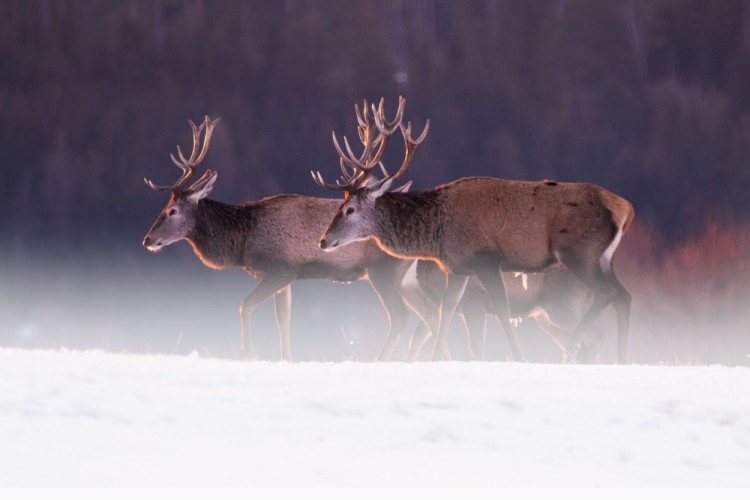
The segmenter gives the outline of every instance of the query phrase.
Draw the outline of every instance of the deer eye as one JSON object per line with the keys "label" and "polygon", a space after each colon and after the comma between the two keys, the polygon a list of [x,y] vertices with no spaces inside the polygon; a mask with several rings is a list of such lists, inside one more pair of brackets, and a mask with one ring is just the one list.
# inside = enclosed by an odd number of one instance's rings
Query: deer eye
{"label": "deer eye", "polygon": [[168,214],[171,216],[175,215],[177,212],[178,211],[174,208],[170,209]]}
{"label": "deer eye", "polygon": [[355,209],[352,207],[348,207],[345,212],[345,215],[348,216],[349,216],[354,213]]}

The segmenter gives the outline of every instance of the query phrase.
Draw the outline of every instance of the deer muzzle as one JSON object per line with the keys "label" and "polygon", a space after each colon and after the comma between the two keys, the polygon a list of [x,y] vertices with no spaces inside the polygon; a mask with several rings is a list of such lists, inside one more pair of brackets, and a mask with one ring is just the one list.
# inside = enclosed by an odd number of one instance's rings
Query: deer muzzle
{"label": "deer muzzle", "polygon": [[149,250],[153,252],[159,250],[162,246],[162,242],[160,241],[156,241],[152,238],[150,236],[146,236],[143,241],[143,246],[147,248]]}
{"label": "deer muzzle", "polygon": [[337,240],[331,243],[326,238],[322,238],[319,243],[319,246],[322,250],[326,251],[330,251],[339,245],[339,241]]}

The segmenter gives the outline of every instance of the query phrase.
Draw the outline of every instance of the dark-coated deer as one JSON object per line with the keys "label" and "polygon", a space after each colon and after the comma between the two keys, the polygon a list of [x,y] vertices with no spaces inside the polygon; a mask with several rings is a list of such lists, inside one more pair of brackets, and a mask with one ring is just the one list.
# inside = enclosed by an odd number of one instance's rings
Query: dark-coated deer
{"label": "dark-coated deer", "polygon": [[[614,274],[612,261],[618,246],[634,215],[632,205],[626,200],[596,185],[585,183],[531,182],[485,177],[466,177],[422,192],[396,193],[390,188],[407,170],[416,148],[425,138],[430,123],[416,140],[411,137],[411,126],[401,124],[405,100],[400,98],[395,121],[385,121],[382,106],[371,108],[377,131],[371,131],[363,154],[357,159],[346,141],[347,154],[343,152],[334,136],[334,144],[343,162],[352,173],[344,176],[344,183],[326,184],[319,172],[312,175],[320,186],[345,191],[345,198],[320,240],[321,249],[333,250],[350,243],[371,238],[385,251],[397,257],[433,260],[448,274],[440,308],[440,324],[432,357],[439,360],[443,351],[450,320],[466,286],[469,276],[476,276],[482,284],[505,331],[515,360],[523,359],[513,332],[507,294],[500,271],[525,272],[545,272],[563,264],[593,291],[594,300],[567,342],[568,359],[574,362],[584,334],[605,307],[611,304],[616,312],[618,327],[618,363],[626,363],[631,296]],[[375,167],[381,159],[371,151],[399,128],[406,148],[404,160],[395,174],[389,176],[383,167],[383,177],[377,180]]]}
{"label": "dark-coated deer", "polygon": [[[520,276],[516,273],[503,273],[511,316],[515,322],[529,317],[544,331],[561,351],[565,360],[566,346],[572,329],[590,306],[593,296],[589,288],[563,266],[551,271]],[[445,284],[445,275],[433,261],[419,260],[415,268],[411,268],[402,284],[402,292],[407,303],[423,320],[416,328],[409,343],[408,360],[415,360],[419,357],[422,347],[429,337],[432,330],[437,331],[439,316],[438,308]],[[478,278],[470,277],[456,312],[463,320],[468,336],[469,354],[474,359],[485,360],[485,315],[494,315],[494,310]],[[596,360],[601,346],[602,331],[594,327],[582,340],[583,346],[578,356],[579,362]]]}
{"label": "dark-coated deer", "polygon": [[214,127],[219,119],[212,121],[207,116],[199,128],[190,120],[193,137],[193,151],[187,160],[178,146],[179,161],[171,154],[172,161],[184,172],[174,185],[158,186],[148,180],[144,180],[153,190],[170,193],[170,199],[143,240],[143,245],[151,251],[157,251],[179,240],[187,240],[205,265],[217,269],[242,267],[259,282],[241,305],[241,347],[246,357],[253,359],[257,355],[252,343],[251,316],[257,305],[273,295],[280,338],[281,359],[292,360],[290,341],[291,282],[300,279],[321,279],[344,282],[367,278],[378,295],[388,314],[390,329],[383,353],[387,353],[399,334],[409,314],[400,294],[400,284],[410,263],[393,257],[381,251],[374,242],[361,242],[335,253],[324,252],[318,246],[319,238],[341,202],[337,200],[290,195],[279,195],[235,205],[207,199],[217,177],[216,171],[206,170],[200,178],[188,186],[197,166],[205,157]]}

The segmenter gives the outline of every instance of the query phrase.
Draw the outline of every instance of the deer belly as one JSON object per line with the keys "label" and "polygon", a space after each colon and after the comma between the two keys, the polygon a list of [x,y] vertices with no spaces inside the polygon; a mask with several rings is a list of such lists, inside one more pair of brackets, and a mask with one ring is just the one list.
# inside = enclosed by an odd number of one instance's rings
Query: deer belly
{"label": "deer belly", "polygon": [[519,249],[515,249],[505,250],[501,255],[499,261],[500,266],[503,271],[514,272],[543,272],[556,267],[559,263],[556,257],[547,248],[536,250],[532,248]]}
{"label": "deer belly", "polygon": [[297,279],[322,279],[339,282],[350,282],[358,280],[362,278],[366,275],[365,269],[361,267],[339,267],[328,263],[320,262],[315,262],[301,265],[297,273]]}

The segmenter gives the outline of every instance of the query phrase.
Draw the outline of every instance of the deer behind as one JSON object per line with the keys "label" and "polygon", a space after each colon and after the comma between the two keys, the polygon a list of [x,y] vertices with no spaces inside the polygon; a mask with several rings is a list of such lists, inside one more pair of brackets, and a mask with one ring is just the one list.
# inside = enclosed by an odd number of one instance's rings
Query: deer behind
{"label": "deer behind", "polygon": [[[566,268],[561,267],[546,273],[534,273],[520,277],[513,273],[504,273],[503,277],[506,288],[511,316],[516,322],[529,317],[545,332],[565,356],[567,342],[570,336],[570,328],[575,326],[590,305],[593,295],[589,289]],[[404,295],[405,298],[412,299],[418,294],[419,309],[423,315],[432,317],[417,325],[409,345],[409,359],[416,359],[431,330],[437,331],[438,315],[437,307],[441,300],[446,277],[434,262],[422,260],[417,263],[414,284],[408,277],[402,286],[420,288]],[[468,334],[469,352],[473,359],[485,359],[485,315],[495,315],[493,307],[480,283],[475,277],[470,277],[456,312],[462,318]],[[579,355],[579,361],[596,360],[601,342],[602,332],[594,327],[583,340],[583,347]],[[416,309],[408,299],[407,302],[412,308]],[[428,303],[423,302],[421,296],[427,299]],[[426,324],[432,325],[428,330]]]}
{"label": "deer behind", "polygon": [[633,207],[626,200],[596,185],[585,183],[572,183],[515,181],[488,177],[468,177],[422,192],[398,193],[390,191],[392,184],[406,171],[416,148],[426,135],[428,126],[417,140],[412,139],[410,126],[401,124],[404,102],[401,98],[394,122],[387,122],[382,115],[382,101],[379,109],[372,109],[374,123],[380,135],[371,142],[381,145],[398,127],[403,135],[406,151],[404,161],[396,173],[376,180],[374,167],[377,163],[367,151],[357,159],[347,145],[348,156],[337,147],[342,160],[354,173],[346,178],[344,184],[325,184],[319,174],[313,176],[320,185],[346,191],[345,199],[320,241],[321,248],[330,250],[352,242],[373,238],[386,253],[403,258],[434,260],[448,275],[440,310],[441,317],[433,358],[439,359],[445,346],[445,338],[450,319],[464,291],[469,276],[476,276],[484,287],[508,337],[514,359],[523,359],[512,329],[507,294],[500,271],[545,272],[562,265],[566,267],[593,291],[594,300],[568,342],[568,354],[573,360],[581,346],[583,335],[606,305],[612,304],[616,312],[618,325],[618,362],[626,363],[631,297],[613,273],[612,260],[621,238],[633,219]]}
{"label": "deer behind", "polygon": [[[143,240],[143,246],[155,252],[176,241],[187,240],[204,264],[215,269],[241,267],[258,281],[256,288],[247,296],[240,308],[242,328],[241,347],[247,357],[255,359],[256,353],[252,343],[251,320],[253,311],[258,304],[273,296],[280,338],[282,360],[292,360],[290,337],[291,282],[298,279],[322,279],[345,282],[368,278],[386,308],[390,323],[389,341],[395,340],[408,317],[408,311],[400,295],[400,283],[410,263],[385,254],[372,242],[360,242],[340,253],[327,253],[318,248],[319,237],[340,203],[336,200],[290,195],[279,195],[239,204],[228,204],[208,199],[218,174],[208,169],[193,185],[186,186],[197,166],[205,156],[216,121],[210,121],[208,116],[199,128],[190,122],[193,132],[193,152],[187,160],[178,148],[179,161],[172,156],[172,160],[184,173],[173,186],[162,187],[146,181],[152,189],[171,193],[169,201]],[[200,134],[205,129],[202,149],[199,154]]]}

